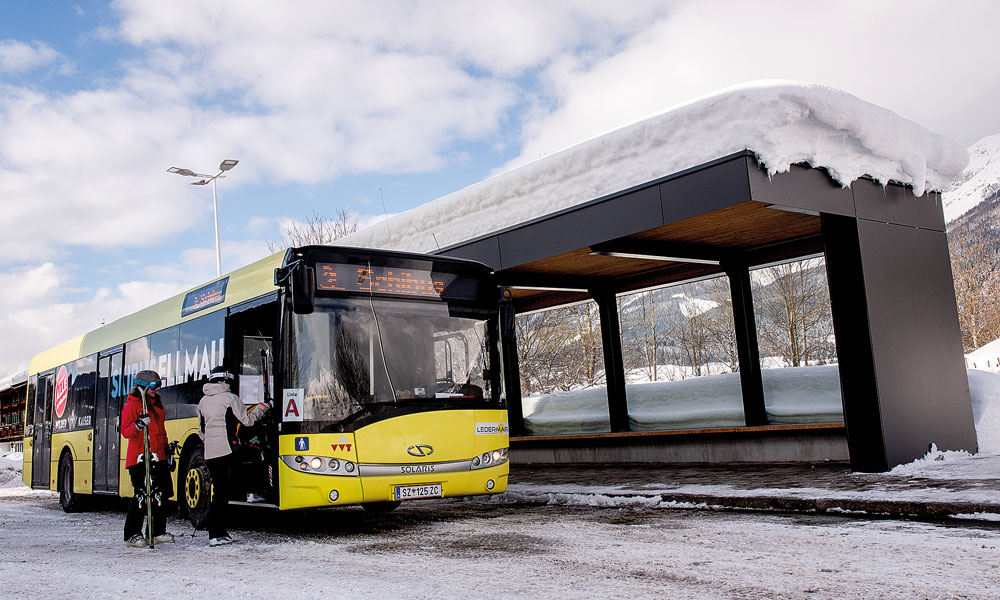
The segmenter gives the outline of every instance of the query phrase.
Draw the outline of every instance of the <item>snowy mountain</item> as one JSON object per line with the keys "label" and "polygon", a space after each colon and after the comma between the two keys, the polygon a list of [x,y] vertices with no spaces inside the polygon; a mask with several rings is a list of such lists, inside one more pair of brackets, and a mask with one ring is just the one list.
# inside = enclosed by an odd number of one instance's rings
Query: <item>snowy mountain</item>
{"label": "snowy mountain", "polygon": [[981,139],[968,148],[970,159],[969,164],[949,190],[943,194],[943,205],[946,223],[950,223],[974,209],[982,203],[995,204],[1000,198],[1000,134]]}

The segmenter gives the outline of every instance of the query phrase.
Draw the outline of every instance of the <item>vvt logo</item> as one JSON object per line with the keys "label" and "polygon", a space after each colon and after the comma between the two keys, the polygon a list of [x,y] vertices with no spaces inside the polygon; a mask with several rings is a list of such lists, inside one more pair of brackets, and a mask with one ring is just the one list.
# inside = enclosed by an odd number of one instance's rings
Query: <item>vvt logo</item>
{"label": "vvt logo", "polygon": [[307,451],[309,448],[309,437],[295,437],[295,447],[296,451]]}

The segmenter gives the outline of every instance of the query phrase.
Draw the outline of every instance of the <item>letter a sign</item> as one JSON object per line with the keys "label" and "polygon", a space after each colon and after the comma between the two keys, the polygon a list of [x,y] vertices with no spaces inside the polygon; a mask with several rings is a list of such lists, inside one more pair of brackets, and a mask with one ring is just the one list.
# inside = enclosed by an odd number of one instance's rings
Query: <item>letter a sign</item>
{"label": "letter a sign", "polygon": [[285,389],[283,393],[282,420],[286,422],[299,422],[303,421],[303,416],[302,412],[304,396],[304,389]]}

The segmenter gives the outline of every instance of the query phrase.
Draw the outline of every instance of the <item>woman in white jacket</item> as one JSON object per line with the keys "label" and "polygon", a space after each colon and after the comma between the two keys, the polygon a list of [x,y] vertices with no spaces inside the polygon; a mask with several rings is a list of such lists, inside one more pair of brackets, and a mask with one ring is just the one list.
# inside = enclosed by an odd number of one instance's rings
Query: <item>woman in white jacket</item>
{"label": "woman in white jacket", "polygon": [[[230,383],[234,377],[222,366],[213,369],[208,382],[203,387],[204,395],[198,404],[199,424],[199,433],[204,445],[204,455],[210,474],[213,491],[208,520],[209,542],[210,546],[229,544],[233,541],[228,533],[226,523],[231,465],[233,457],[232,445],[235,441],[235,432],[228,430],[227,422],[239,422],[248,427],[257,422],[270,407],[261,402],[248,411],[239,397],[231,392]],[[226,419],[228,414],[236,419]]]}

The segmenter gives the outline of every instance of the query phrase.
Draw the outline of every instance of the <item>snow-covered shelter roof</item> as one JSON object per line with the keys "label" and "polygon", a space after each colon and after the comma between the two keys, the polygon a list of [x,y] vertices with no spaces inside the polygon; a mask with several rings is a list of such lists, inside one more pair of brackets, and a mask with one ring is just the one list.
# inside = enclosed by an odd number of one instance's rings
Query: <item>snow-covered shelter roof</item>
{"label": "snow-covered shelter roof", "polygon": [[916,197],[928,190],[944,190],[962,172],[969,160],[966,150],[956,143],[890,111],[828,86],[785,81],[761,81],[738,86],[707,95],[499,174],[341,239],[343,245],[429,252],[593,200],[743,150],[750,150],[770,175],[787,171],[795,163],[824,168],[843,187],[865,175],[885,184],[893,180],[911,186]]}

